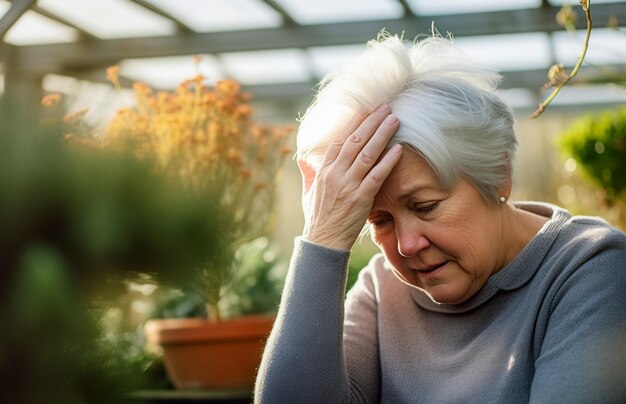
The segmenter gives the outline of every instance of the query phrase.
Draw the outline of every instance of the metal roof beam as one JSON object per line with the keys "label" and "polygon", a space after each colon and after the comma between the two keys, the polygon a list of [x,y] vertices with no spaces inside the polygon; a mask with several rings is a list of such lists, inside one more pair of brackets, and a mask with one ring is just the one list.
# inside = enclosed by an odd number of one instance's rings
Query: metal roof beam
{"label": "metal roof beam", "polygon": [[6,13],[0,20],[0,40],[2,39],[20,17],[34,5],[36,4],[36,0],[13,0],[9,9]]}
{"label": "metal roof beam", "polygon": [[404,15],[406,16],[410,16],[415,15],[412,10],[410,6],[407,1],[408,0],[397,0],[397,1],[402,7],[404,11]]}
{"label": "metal roof beam", "polygon": [[[254,100],[279,99],[310,99],[315,93],[316,81],[308,82],[264,84],[243,86],[243,90],[251,93]],[[600,84],[610,82],[626,82],[626,72],[622,65],[611,65],[600,68],[587,66],[582,67],[576,78],[570,85],[583,84]],[[538,92],[547,80],[547,66],[546,69],[541,69],[522,71],[502,72],[503,79],[500,89],[517,88],[526,88]],[[94,70],[73,71],[66,74],[75,78],[94,82],[107,83],[105,69],[92,69]],[[123,87],[131,87],[132,82],[122,77],[120,80]]]}
{"label": "metal roof beam", "polygon": [[266,4],[270,7],[275,11],[279,13],[283,19],[285,25],[289,26],[293,26],[298,25],[298,24],[288,12],[279,4],[274,0],[262,0],[262,2]]}
{"label": "metal roof beam", "polygon": [[98,37],[87,31],[81,28],[61,17],[40,7],[35,5],[32,8],[33,11],[45,17],[67,26],[77,31],[79,34],[82,40],[100,40]]}
{"label": "metal roof beam", "polygon": [[178,32],[183,34],[195,32],[191,27],[155,5],[144,0],[129,0],[145,9],[150,11],[158,15],[167,19],[175,24],[177,28]]}
{"label": "metal roof beam", "polygon": [[[126,58],[153,57],[272,49],[295,48],[363,43],[372,38],[384,27],[391,33],[405,32],[405,38],[429,31],[433,19],[442,32],[451,31],[456,37],[475,35],[533,32],[550,32],[563,30],[554,19],[559,7],[544,7],[542,8],[428,17],[409,16],[399,19],[337,23],[300,26],[286,26],[278,28],[214,33],[203,33],[156,37],[105,40],[87,44],[79,43],[27,46],[19,47],[16,54],[20,68],[35,72],[58,72],[71,68],[83,68],[112,65]],[[592,5],[592,16],[596,27],[606,26],[611,15],[621,20],[626,20],[626,2]]]}

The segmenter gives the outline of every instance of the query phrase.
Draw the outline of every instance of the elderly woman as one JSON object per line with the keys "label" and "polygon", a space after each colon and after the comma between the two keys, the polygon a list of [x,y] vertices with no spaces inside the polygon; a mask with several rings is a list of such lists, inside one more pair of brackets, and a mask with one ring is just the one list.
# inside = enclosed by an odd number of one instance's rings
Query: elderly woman
{"label": "elderly woman", "polygon": [[[390,36],[370,42],[362,57],[326,78],[298,133],[298,157],[303,179],[304,230],[296,244],[278,317],[266,349],[257,382],[255,398],[260,403],[335,403],[594,402],[618,402],[624,398],[623,379],[626,330],[626,235],[598,218],[572,216],[567,210],[545,203],[511,203],[512,165],[516,147],[513,113],[495,90],[499,75],[470,61],[446,39],[434,36],[406,47],[400,38]],[[383,253],[373,257],[343,302],[349,252],[367,222],[372,239]]]}

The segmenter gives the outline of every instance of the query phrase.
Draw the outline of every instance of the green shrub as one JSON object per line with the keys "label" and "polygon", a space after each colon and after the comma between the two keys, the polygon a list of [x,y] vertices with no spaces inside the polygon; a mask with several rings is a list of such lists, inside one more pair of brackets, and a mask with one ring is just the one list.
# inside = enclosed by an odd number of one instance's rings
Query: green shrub
{"label": "green shrub", "polygon": [[599,113],[587,115],[575,121],[557,140],[557,145],[563,153],[575,159],[585,176],[589,181],[605,190],[607,199],[622,198],[626,190],[626,108]]}

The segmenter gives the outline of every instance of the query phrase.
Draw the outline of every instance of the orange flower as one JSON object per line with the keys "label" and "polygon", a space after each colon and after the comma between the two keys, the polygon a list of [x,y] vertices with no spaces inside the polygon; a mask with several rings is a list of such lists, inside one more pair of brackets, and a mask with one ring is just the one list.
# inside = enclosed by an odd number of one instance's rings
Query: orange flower
{"label": "orange flower", "polygon": [[57,93],[55,93],[44,96],[41,101],[41,104],[47,107],[49,107],[55,104],[61,99],[61,95]]}
{"label": "orange flower", "polygon": [[236,118],[242,117],[246,117],[252,114],[253,109],[249,106],[244,104],[241,104],[235,109],[234,114]]}
{"label": "orange flower", "polygon": [[84,108],[72,113],[70,113],[64,116],[63,121],[64,123],[68,123],[73,122],[83,117],[89,110],[89,108]]}
{"label": "orange flower", "polygon": [[238,93],[240,89],[240,85],[236,81],[229,79],[221,80],[216,83],[216,87],[217,91],[227,96],[233,96]]}
{"label": "orange flower", "polygon": [[116,66],[112,66],[108,67],[106,71],[107,79],[116,85],[119,85],[119,73],[120,69],[119,66],[115,65]]}
{"label": "orange flower", "polygon": [[149,95],[152,93],[152,89],[147,85],[144,83],[140,82],[137,82],[133,83],[133,89],[137,95]]}
{"label": "orange flower", "polygon": [[[284,146],[293,129],[291,125],[278,127],[258,125],[252,121],[253,109],[247,102],[250,98],[249,93],[241,93],[241,85],[233,80],[219,80],[212,88],[204,84],[207,78],[199,73],[193,77],[181,83],[174,91],[154,91],[144,83],[135,83],[133,87],[138,101],[136,106],[120,110],[106,128],[106,134],[113,144],[131,149],[134,154],[153,163],[156,170],[168,172],[176,176],[194,191],[217,186],[223,205],[236,212],[246,212],[235,225],[247,237],[258,233],[271,213],[271,207],[267,206],[268,195],[274,192],[280,166],[286,154],[292,153],[291,148]],[[115,85],[120,69],[115,66],[107,70],[107,74]],[[196,56],[193,60],[197,66],[202,57]]]}
{"label": "orange flower", "polygon": [[201,84],[205,81],[206,77],[204,75],[198,74],[192,80],[193,82],[197,84]]}
{"label": "orange flower", "polygon": [[228,150],[227,155],[227,161],[232,164],[240,164],[242,155],[241,151],[234,148],[232,148]]}
{"label": "orange flower", "polygon": [[264,128],[260,125],[255,125],[252,129],[251,133],[252,133],[253,138],[258,141],[265,133],[265,132]]}

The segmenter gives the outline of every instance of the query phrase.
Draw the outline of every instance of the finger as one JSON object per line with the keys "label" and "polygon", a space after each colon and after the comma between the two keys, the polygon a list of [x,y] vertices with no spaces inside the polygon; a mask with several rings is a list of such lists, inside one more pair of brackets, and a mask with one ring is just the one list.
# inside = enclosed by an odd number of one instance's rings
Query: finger
{"label": "finger", "polygon": [[333,164],[339,169],[348,171],[348,169],[353,163],[359,153],[375,133],[385,119],[390,114],[390,110],[387,105],[383,105],[365,119],[362,123],[344,143],[338,155]]}
{"label": "finger", "polygon": [[327,148],[324,158],[322,161],[322,167],[329,165],[335,161],[344,143],[363,123],[371,114],[363,110],[361,110],[351,118],[342,128],[334,138]]}
{"label": "finger", "polygon": [[393,115],[388,115],[371,138],[360,151],[349,169],[347,174],[353,178],[363,179],[375,164],[383,152],[389,141],[393,137],[399,126],[399,120]]}
{"label": "finger", "polygon": [[402,154],[402,147],[400,144],[396,144],[381,158],[380,162],[371,169],[360,185],[357,192],[367,198],[372,199],[379,191],[382,185],[398,162]]}

